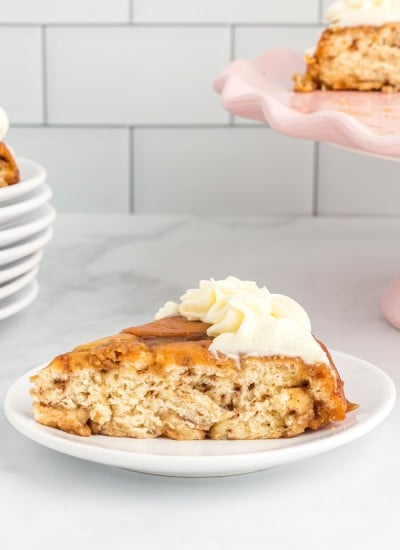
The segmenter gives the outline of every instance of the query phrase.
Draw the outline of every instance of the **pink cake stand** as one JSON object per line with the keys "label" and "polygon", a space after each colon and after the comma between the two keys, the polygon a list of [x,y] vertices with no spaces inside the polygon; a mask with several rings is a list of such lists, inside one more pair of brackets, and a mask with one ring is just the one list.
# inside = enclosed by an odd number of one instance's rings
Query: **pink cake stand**
{"label": "pink cake stand", "polygon": [[[292,92],[292,75],[296,72],[303,73],[305,69],[303,57],[294,51],[287,49],[273,49],[253,61],[239,60],[232,63],[215,81],[214,88],[221,96],[222,103],[225,109],[235,115],[265,123],[281,133],[293,137],[329,143],[363,153],[400,161],[400,93],[386,94],[371,92],[334,92],[317,91],[305,94]],[[400,276],[382,293],[381,308],[385,319],[400,330]]]}

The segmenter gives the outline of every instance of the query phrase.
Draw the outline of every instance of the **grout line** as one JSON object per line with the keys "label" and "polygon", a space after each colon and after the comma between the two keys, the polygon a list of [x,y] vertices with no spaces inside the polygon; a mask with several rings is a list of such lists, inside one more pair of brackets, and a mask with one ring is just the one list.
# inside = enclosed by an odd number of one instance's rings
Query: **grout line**
{"label": "grout line", "polygon": [[134,128],[129,128],[129,137],[128,142],[129,152],[129,213],[134,215],[134,155]]}
{"label": "grout line", "polygon": [[312,199],[312,216],[317,217],[319,214],[319,160],[320,146],[319,142],[314,142],[314,159],[313,166]]}
{"label": "grout line", "polygon": [[[237,119],[234,126],[235,128],[260,129],[271,129],[271,126],[266,122],[260,122],[254,121],[253,123],[247,122],[242,122],[243,119],[237,115]],[[276,133],[280,134],[280,131]]]}
{"label": "grout line", "polygon": [[41,76],[42,80],[42,106],[43,114],[42,112],[43,120],[44,124],[47,124],[48,118],[48,106],[47,73],[47,48],[46,33],[46,29],[45,25],[41,25],[41,50],[42,72]]}
{"label": "grout line", "polygon": [[246,27],[253,28],[262,27],[260,28],[269,27],[274,28],[278,27],[287,28],[287,27],[292,28],[311,28],[320,27],[321,23],[320,21],[312,22],[290,22],[280,21],[282,22],[276,21],[278,22],[235,22],[235,27]]}
{"label": "grout line", "polygon": [[235,44],[235,40],[236,26],[235,24],[231,24],[230,26],[229,24],[229,51],[230,61],[232,62],[235,58],[236,53]]}
{"label": "grout line", "polygon": [[[143,125],[139,124],[135,124],[131,126],[140,129],[205,129],[225,129],[230,128],[229,124],[225,123],[219,124],[153,124],[145,124]],[[245,123],[233,126],[236,129],[244,128],[265,129],[264,124]]]}
{"label": "grout line", "polygon": [[[13,128],[47,128],[70,129],[150,129],[167,129],[197,129],[201,130],[214,129],[226,129],[230,128],[229,123],[211,124],[117,124],[99,123],[95,124],[77,123],[44,123],[14,123]],[[266,125],[250,123],[241,123],[236,125],[232,128],[239,130],[242,128],[265,129]]]}
{"label": "grout line", "polygon": [[9,22],[1,21],[0,23],[0,27],[9,27],[13,28],[18,27],[24,27],[24,28],[28,27],[35,28],[41,27],[45,24],[41,22],[15,22],[11,21]]}
{"label": "grout line", "polygon": [[76,123],[50,123],[48,122],[44,124],[40,123],[13,123],[13,128],[57,128],[64,129],[62,128],[81,129],[94,129],[98,128],[103,129],[126,129],[132,127],[128,124],[114,124],[100,123],[96,124]]}
{"label": "grout line", "polygon": [[128,18],[130,23],[133,23],[134,19],[134,0],[128,0],[129,3],[128,8]]}
{"label": "grout line", "polygon": [[322,22],[324,21],[324,13],[323,0],[319,0],[318,13],[318,17],[321,23]]}
{"label": "grout line", "polygon": [[385,214],[381,213],[350,213],[352,212],[346,213],[327,212],[319,214],[318,219],[325,218],[347,219],[360,220],[366,219],[384,221],[399,221],[399,215],[394,213]]}
{"label": "grout line", "polygon": [[[226,23],[222,22],[178,22],[144,22],[122,21],[120,22],[46,22],[46,26],[52,28],[102,28],[113,28],[136,27],[201,27],[199,28],[208,27],[219,27],[223,28],[226,27]],[[19,26],[28,27],[38,27],[42,26],[42,23],[17,23],[13,22],[7,23],[3,21],[0,23],[0,27],[21,27]]]}
{"label": "grout line", "polygon": [[[229,27],[229,59],[231,63],[234,61],[235,55],[235,24],[230,24]],[[233,127],[235,119],[234,114],[230,113],[229,112],[229,126]]]}
{"label": "grout line", "polygon": [[[118,27],[192,27],[190,28],[218,27],[222,28],[226,27],[226,22],[186,22],[177,21],[175,22],[135,22],[131,21],[129,22],[45,22],[46,27],[56,28],[93,27],[109,28]],[[235,22],[235,26],[250,27],[278,27],[301,28],[309,28],[320,27],[321,22],[283,22]],[[44,23],[30,22],[8,22],[0,21],[0,27],[41,27]]]}

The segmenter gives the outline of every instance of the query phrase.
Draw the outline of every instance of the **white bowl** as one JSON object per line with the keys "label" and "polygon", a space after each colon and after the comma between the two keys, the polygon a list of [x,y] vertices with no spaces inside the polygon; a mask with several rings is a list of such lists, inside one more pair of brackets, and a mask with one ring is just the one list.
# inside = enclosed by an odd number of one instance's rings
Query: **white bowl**
{"label": "white bowl", "polygon": [[39,234],[20,242],[15,245],[6,248],[0,249],[0,266],[8,264],[33,253],[41,249],[51,240],[53,233],[52,228],[47,228]]}
{"label": "white bowl", "polygon": [[34,210],[47,203],[52,198],[52,192],[50,188],[47,184],[43,183],[40,186],[29,193],[10,202],[5,202],[0,205],[0,231],[2,225],[23,215]]}
{"label": "white bowl", "polygon": [[0,247],[8,246],[10,244],[14,243],[31,236],[41,231],[53,223],[56,213],[54,208],[49,203],[43,206],[26,215],[11,221],[0,227]]}
{"label": "white bowl", "polygon": [[43,256],[43,253],[40,249],[39,251],[12,263],[4,266],[0,266],[0,284],[3,284],[12,280],[29,271],[35,266],[39,264]]}
{"label": "white bowl", "polygon": [[29,285],[17,293],[11,296],[0,303],[0,321],[9,317],[15,314],[29,306],[33,302],[37,296],[39,291],[39,286],[37,281],[33,280]]}
{"label": "white bowl", "polygon": [[10,201],[31,191],[37,187],[42,183],[46,181],[47,174],[43,167],[33,161],[17,156],[16,161],[19,168],[21,181],[19,183],[9,186],[0,189],[0,204],[4,202]]}
{"label": "white bowl", "polygon": [[5,299],[26,287],[36,276],[39,270],[39,266],[37,265],[29,271],[23,275],[15,279],[10,282],[0,285],[0,308],[1,306],[1,301]]}

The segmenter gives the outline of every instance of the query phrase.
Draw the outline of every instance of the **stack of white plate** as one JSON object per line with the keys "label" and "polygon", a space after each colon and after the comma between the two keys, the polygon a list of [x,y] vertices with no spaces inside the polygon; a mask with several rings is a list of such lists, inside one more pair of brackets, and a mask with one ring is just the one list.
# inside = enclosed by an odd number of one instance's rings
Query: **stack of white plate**
{"label": "stack of white plate", "polygon": [[20,311],[32,303],[38,293],[37,275],[39,270],[39,265],[43,255],[43,247],[52,239],[52,231],[51,226],[55,217],[55,210],[49,203],[52,196],[52,191],[46,183],[46,172],[40,165],[27,159],[19,158],[17,162],[19,167],[21,180],[19,183],[0,189],[0,321]]}

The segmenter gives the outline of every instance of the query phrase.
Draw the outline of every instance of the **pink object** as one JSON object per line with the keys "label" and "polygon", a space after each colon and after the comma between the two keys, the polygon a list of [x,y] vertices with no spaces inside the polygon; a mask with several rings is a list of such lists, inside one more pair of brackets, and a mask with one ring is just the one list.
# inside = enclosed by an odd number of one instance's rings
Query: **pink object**
{"label": "pink object", "polygon": [[381,308],[383,315],[387,321],[395,327],[400,329],[400,276],[394,280],[384,292],[382,296],[381,303]]}
{"label": "pink object", "polygon": [[253,61],[239,60],[232,63],[215,81],[214,88],[221,95],[222,103],[225,109],[238,116],[266,123],[279,132],[297,138],[328,142],[362,152],[396,159],[400,159],[400,93],[387,94],[376,92],[348,92],[316,91],[309,93],[297,93],[292,91],[293,86],[292,75],[296,72],[305,72],[305,64],[301,55],[289,49],[273,49]]}
{"label": "pink object", "polygon": [[[305,72],[305,64],[301,55],[289,49],[274,49],[253,61],[239,60],[232,63],[215,81],[214,88],[220,94],[224,108],[235,115],[269,124],[273,129],[292,137],[328,142],[336,145],[372,155],[400,160],[400,93],[387,94],[376,92],[350,92],[316,91],[309,93],[294,93],[292,77],[295,72],[301,73]],[[384,292],[381,303],[381,310],[386,320],[400,330],[400,276]]]}

